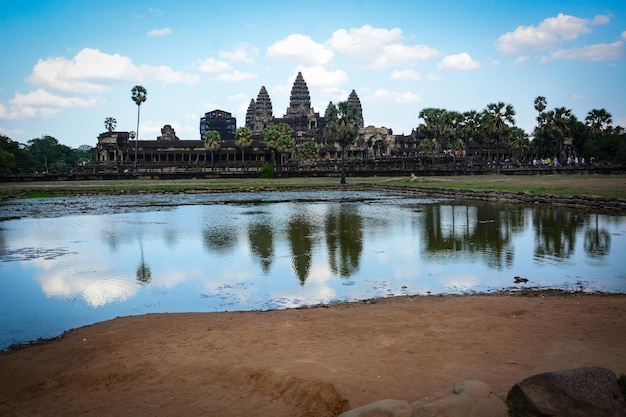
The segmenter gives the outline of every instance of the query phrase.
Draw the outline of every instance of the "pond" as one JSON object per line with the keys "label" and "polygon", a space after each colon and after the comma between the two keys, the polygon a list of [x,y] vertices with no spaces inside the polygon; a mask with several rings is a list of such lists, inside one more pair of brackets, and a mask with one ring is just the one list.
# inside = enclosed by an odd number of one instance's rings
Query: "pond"
{"label": "pond", "polygon": [[626,289],[626,217],[591,213],[561,208],[454,201],[386,192],[308,191],[304,192],[114,195],[64,197],[4,201],[0,207],[0,348],[41,338],[54,337],[66,330],[119,316],[167,312],[205,312],[280,309],[342,301],[351,301],[407,294],[429,295],[489,292],[515,288],[551,288],[572,291],[625,293]]}

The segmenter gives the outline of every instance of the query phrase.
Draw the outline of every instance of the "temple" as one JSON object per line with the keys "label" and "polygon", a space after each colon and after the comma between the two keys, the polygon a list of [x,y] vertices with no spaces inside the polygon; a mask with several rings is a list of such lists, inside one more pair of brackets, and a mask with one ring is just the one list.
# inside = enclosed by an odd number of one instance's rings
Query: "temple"
{"label": "temple", "polygon": [[[315,141],[320,151],[319,160],[339,160],[341,156],[341,147],[325,136],[326,121],[311,105],[311,98],[308,86],[301,72],[298,72],[291,90],[289,104],[282,117],[274,117],[272,102],[265,86],[261,87],[256,99],[251,99],[245,115],[245,126],[253,131],[252,145],[243,151],[236,146],[234,139],[237,123],[231,113],[218,109],[206,113],[200,119],[200,138],[192,140],[180,140],[171,125],[165,125],[156,140],[141,140],[133,141],[128,132],[106,132],[99,135],[96,150],[98,162],[107,165],[125,166],[129,164],[141,166],[160,167],[166,166],[171,167],[213,164],[214,158],[219,162],[234,165],[238,162],[246,162],[247,166],[258,164],[271,159],[272,151],[264,147],[263,132],[266,127],[274,124],[285,123],[291,126],[296,143],[296,148],[305,141]],[[349,157],[363,159],[384,157],[417,152],[418,141],[414,132],[408,136],[395,136],[392,130],[384,127],[365,126],[362,106],[356,91],[352,90],[347,99],[357,110],[359,133],[356,142],[347,149]],[[219,149],[210,154],[202,138],[205,132],[213,129],[220,133],[221,142]],[[135,151],[138,158],[135,162]]]}

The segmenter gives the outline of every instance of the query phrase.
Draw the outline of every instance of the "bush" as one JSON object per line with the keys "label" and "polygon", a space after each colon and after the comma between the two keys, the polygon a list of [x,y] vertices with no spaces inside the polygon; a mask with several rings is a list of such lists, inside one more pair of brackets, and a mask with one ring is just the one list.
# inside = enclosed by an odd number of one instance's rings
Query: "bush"
{"label": "bush", "polygon": [[263,178],[274,178],[275,176],[275,170],[274,166],[270,163],[269,162],[265,162],[261,168],[260,173],[260,177]]}

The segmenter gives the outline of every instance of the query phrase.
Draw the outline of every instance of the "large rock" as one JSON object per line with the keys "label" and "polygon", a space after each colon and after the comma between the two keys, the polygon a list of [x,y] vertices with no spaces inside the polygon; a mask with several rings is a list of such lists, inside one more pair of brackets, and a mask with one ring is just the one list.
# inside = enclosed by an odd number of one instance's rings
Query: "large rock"
{"label": "large rock", "polygon": [[599,367],[586,367],[558,372],[548,372],[532,376],[518,383],[509,390],[507,399],[511,403],[517,403],[516,407],[521,407],[533,416],[543,417],[618,417],[626,415],[624,399],[620,392],[616,376],[611,370]]}
{"label": "large rock", "polygon": [[508,413],[507,407],[503,401],[495,395],[489,385],[483,382],[473,380],[459,383],[449,389],[428,397],[422,399],[412,403],[415,417],[507,417]]}
{"label": "large rock", "polygon": [[411,417],[414,415],[412,406],[406,401],[389,399],[387,400],[380,400],[351,410],[343,413],[338,417]]}
{"label": "large rock", "polygon": [[494,394],[488,385],[480,381],[464,381],[449,389],[414,402],[410,404],[406,401],[394,400],[380,400],[351,410],[340,415],[340,417],[507,417],[507,408],[504,402]]}

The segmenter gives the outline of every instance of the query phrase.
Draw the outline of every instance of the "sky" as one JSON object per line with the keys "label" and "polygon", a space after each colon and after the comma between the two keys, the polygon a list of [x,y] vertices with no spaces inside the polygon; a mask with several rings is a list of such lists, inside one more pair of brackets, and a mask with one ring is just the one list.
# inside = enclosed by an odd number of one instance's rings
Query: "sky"
{"label": "sky", "polygon": [[516,125],[531,134],[538,115],[532,103],[537,96],[546,96],[548,108],[567,107],[582,121],[590,110],[603,108],[612,114],[613,125],[626,127],[626,4],[623,0],[571,1],[500,0],[426,1],[321,0],[309,2],[278,1],[62,0],[0,1],[0,53],[4,60],[0,74],[0,133],[22,143],[48,134],[74,149],[82,145],[95,146],[108,116],[116,119],[118,131],[137,130],[137,107],[130,95],[135,84],[147,88],[147,100],[140,108],[139,139],[156,139],[165,123],[173,126],[179,139],[200,139],[199,122],[204,113],[217,109],[232,113],[243,127],[248,106],[264,85],[271,98],[275,118],[285,115],[291,89],[298,71],[304,75],[315,111],[323,115],[328,103],[344,101],[354,88],[361,101],[365,125],[391,128],[395,134],[408,134],[422,122],[418,115],[423,108],[436,107],[457,111],[482,110],[490,103],[503,102],[514,106]]}

